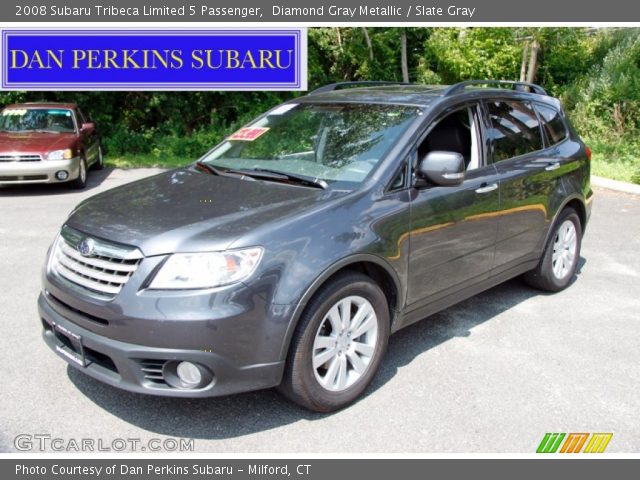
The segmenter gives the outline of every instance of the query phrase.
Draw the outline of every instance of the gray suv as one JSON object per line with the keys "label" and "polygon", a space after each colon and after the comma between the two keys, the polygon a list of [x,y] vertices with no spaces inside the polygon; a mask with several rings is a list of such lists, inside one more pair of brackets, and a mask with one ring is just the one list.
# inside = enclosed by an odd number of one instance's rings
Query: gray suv
{"label": "gray suv", "polygon": [[522,273],[531,286],[555,292],[569,286],[577,269],[582,236],[591,211],[590,153],[568,122],[558,101],[536,85],[502,81],[469,81],[446,87],[397,84],[334,84],[282,104],[225,139],[195,163],[101,193],[81,203],[70,215],[51,247],[43,274],[43,290],[38,302],[46,343],[70,364],[98,380],[129,391],[177,397],[217,396],[277,386],[287,397],[314,411],[334,411],[360,397],[380,367],[390,333]]}

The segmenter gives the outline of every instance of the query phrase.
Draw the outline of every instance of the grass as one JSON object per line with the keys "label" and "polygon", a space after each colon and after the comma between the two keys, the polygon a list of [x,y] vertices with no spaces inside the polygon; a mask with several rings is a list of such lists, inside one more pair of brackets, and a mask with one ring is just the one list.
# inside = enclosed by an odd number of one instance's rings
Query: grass
{"label": "grass", "polygon": [[594,159],[592,163],[592,174],[595,175],[611,179],[640,184],[640,171],[638,167],[632,163],[622,163],[624,162],[616,163],[608,162],[601,159]]}
{"label": "grass", "polygon": [[124,169],[137,168],[149,168],[153,167],[168,168],[173,168],[183,166],[193,162],[196,158],[183,158],[171,156],[164,157],[151,154],[141,154],[137,155],[125,155],[117,156],[105,155],[105,166]]}
{"label": "grass", "polygon": [[640,143],[632,141],[607,141],[586,139],[586,142],[590,147],[592,151],[592,174],[603,177],[633,183],[640,184]]}

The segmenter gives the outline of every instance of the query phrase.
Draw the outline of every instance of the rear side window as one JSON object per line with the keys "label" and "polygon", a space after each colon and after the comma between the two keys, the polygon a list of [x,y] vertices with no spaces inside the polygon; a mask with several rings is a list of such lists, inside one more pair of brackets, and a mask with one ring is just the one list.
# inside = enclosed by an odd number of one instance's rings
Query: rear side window
{"label": "rear side window", "polygon": [[492,161],[497,162],[543,149],[543,142],[538,117],[532,107],[528,103],[513,101],[493,101],[486,103],[489,123],[487,133],[491,145]]}
{"label": "rear side window", "polygon": [[559,112],[551,107],[535,104],[535,108],[539,113],[542,120],[542,124],[551,145],[554,145],[566,139],[568,134],[565,123],[563,121]]}

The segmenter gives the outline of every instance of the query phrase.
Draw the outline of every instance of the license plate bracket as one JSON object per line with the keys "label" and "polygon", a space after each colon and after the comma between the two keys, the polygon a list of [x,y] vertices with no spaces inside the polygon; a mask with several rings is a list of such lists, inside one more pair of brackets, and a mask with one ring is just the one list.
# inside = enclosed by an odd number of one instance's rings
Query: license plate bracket
{"label": "license plate bracket", "polygon": [[54,322],[53,328],[57,341],[55,348],[61,355],[78,365],[82,367],[86,367],[86,358],[83,344],[81,336]]}

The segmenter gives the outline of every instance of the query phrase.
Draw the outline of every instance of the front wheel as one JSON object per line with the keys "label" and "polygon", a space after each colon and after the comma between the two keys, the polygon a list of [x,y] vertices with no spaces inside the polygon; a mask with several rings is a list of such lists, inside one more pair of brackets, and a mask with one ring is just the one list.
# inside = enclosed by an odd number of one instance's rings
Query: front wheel
{"label": "front wheel", "polygon": [[103,154],[101,146],[98,146],[97,158],[93,166],[94,171],[95,170],[102,170],[104,167],[104,163]]}
{"label": "front wheel", "polygon": [[365,275],[353,272],[341,276],[324,287],[309,303],[300,321],[292,342],[280,391],[295,402],[311,410],[322,412],[330,412],[347,406],[362,394],[373,378],[379,366],[387,346],[390,319],[386,297],[378,285]]}
{"label": "front wheel", "polygon": [[79,162],[79,172],[77,178],[71,182],[71,187],[75,189],[81,189],[85,188],[87,180],[87,164],[86,159],[82,156]]}
{"label": "front wheel", "polygon": [[576,272],[581,248],[582,230],[580,220],[576,212],[571,208],[567,208],[559,215],[540,262],[535,269],[525,274],[524,278],[530,285],[543,290],[554,292],[562,290],[568,286]]}

